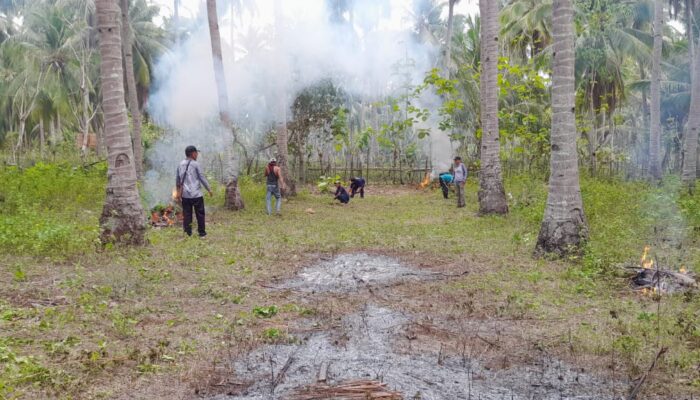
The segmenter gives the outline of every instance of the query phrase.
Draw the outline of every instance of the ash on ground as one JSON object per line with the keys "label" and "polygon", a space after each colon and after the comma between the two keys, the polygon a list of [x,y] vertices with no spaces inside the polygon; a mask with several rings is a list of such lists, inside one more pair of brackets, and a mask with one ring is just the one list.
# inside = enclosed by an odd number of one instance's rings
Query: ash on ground
{"label": "ash on ground", "polygon": [[549,359],[527,366],[513,367],[498,371],[486,370],[475,360],[453,357],[441,357],[437,354],[424,353],[414,354],[397,350],[395,344],[413,318],[395,311],[368,303],[360,312],[346,316],[337,330],[313,333],[302,339],[299,344],[267,345],[234,362],[235,376],[256,381],[243,394],[231,397],[221,396],[215,399],[244,400],[271,399],[293,399],[298,390],[318,382],[320,373],[329,385],[356,380],[376,380],[386,383],[388,389],[400,392],[404,399],[436,400],[441,399],[522,400],[530,399],[549,400],[575,399],[579,400],[612,399],[610,384],[592,375],[582,373],[555,360]]}
{"label": "ash on ground", "polygon": [[385,286],[391,284],[428,279],[435,274],[418,269],[405,266],[395,259],[388,257],[360,253],[358,254],[342,254],[332,259],[306,268],[294,279],[283,284],[280,288],[301,290],[307,292],[349,292],[356,291],[362,288]]}

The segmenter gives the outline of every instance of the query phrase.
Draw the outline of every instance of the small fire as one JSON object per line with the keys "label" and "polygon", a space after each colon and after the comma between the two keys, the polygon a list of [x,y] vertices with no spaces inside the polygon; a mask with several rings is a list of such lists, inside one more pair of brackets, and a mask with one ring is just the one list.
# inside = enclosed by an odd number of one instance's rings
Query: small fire
{"label": "small fire", "polygon": [[177,187],[173,188],[172,193],[172,200],[177,200],[177,188],[175,188]]}
{"label": "small fire", "polygon": [[649,256],[650,246],[646,245],[644,248],[643,254],[641,258],[640,263],[644,269],[649,269],[653,268],[654,264],[654,260],[650,257]]}
{"label": "small fire", "polygon": [[420,188],[423,189],[424,189],[430,184],[431,180],[431,173],[429,172],[427,172],[424,178],[420,184]]}
{"label": "small fire", "polygon": [[642,291],[642,295],[647,296],[653,296],[657,294],[658,294],[658,288],[656,287],[652,287],[654,288],[643,288]]}
{"label": "small fire", "polygon": [[681,266],[679,270],[680,273],[686,273],[687,271],[685,267],[686,266]]}

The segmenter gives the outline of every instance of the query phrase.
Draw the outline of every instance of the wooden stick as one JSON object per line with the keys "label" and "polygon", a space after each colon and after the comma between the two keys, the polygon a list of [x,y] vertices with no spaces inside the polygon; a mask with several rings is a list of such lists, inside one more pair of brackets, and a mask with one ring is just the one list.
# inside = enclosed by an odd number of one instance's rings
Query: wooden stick
{"label": "wooden stick", "polygon": [[654,359],[648,369],[646,373],[641,377],[639,381],[631,391],[626,400],[635,400],[640,391],[648,376],[652,371],[655,367],[658,360],[668,349],[667,347],[662,347],[657,353]]}

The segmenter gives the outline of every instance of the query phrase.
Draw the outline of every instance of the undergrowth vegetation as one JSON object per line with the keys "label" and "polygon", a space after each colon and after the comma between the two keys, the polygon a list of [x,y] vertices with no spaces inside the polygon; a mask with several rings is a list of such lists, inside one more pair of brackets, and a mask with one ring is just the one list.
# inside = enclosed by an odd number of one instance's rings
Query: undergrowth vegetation
{"label": "undergrowth vegetation", "polygon": [[700,296],[691,294],[655,298],[628,291],[618,264],[638,262],[643,247],[651,244],[653,255],[667,268],[700,271],[700,196],[680,195],[679,182],[671,178],[658,187],[646,183],[582,179],[582,191],[592,237],[583,256],[558,263],[531,258],[546,199],[545,181],[525,176],[510,177],[506,183],[511,212],[507,217],[476,217],[476,182],[467,183],[467,210],[457,210],[452,199],[444,201],[438,190],[368,186],[366,199],[354,199],[347,207],[333,204],[332,195],[303,193],[283,205],[281,217],[268,217],[264,210],[264,186],[245,176],[240,182],[247,209],[237,214],[221,210],[223,188],[216,187],[214,199],[207,198],[209,240],[185,239],[179,229],[150,229],[146,248],[99,248],[98,221],[104,195],[104,165],[98,164],[86,169],[59,165],[38,164],[27,169],[0,169],[0,249],[5,255],[0,265],[0,398],[68,396],[109,398],[132,388],[132,381],[149,376],[192,376],[190,369],[203,367],[199,360],[232,356],[263,342],[295,342],[287,327],[292,321],[324,313],[315,303],[296,304],[258,284],[291,275],[299,264],[310,261],[310,254],[368,250],[410,255],[419,254],[426,266],[444,259],[483,265],[463,279],[438,283],[438,290],[460,304],[470,303],[470,312],[496,318],[556,320],[551,330],[563,336],[545,345],[576,349],[576,353],[613,360],[632,378],[644,370],[661,345],[670,348],[659,369],[682,388],[699,389],[696,372],[700,361]]}

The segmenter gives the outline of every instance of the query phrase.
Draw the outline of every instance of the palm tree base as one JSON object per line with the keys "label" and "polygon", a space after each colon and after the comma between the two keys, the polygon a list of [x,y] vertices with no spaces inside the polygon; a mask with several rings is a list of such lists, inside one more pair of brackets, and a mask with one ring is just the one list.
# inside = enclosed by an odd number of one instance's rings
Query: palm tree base
{"label": "palm tree base", "polygon": [[480,188],[478,193],[479,205],[479,215],[490,215],[494,214],[499,215],[503,215],[508,213],[508,207],[504,189],[500,182],[496,182],[495,187],[485,188]]}
{"label": "palm tree base", "polygon": [[542,256],[549,254],[563,257],[573,255],[581,255],[588,236],[588,231],[585,221],[581,220],[577,221],[569,220],[562,221],[544,220],[541,226],[535,250],[535,255]]}
{"label": "palm tree base", "polygon": [[146,225],[143,211],[138,203],[139,207],[132,207],[131,203],[123,204],[119,204],[115,201],[106,201],[100,219],[100,228],[101,226],[100,239],[102,244],[111,244],[109,243],[132,245],[141,245],[145,244],[145,237]]}
{"label": "palm tree base", "polygon": [[239,189],[238,184],[237,178],[234,178],[226,184],[225,201],[225,208],[236,211],[244,209],[245,206]]}

